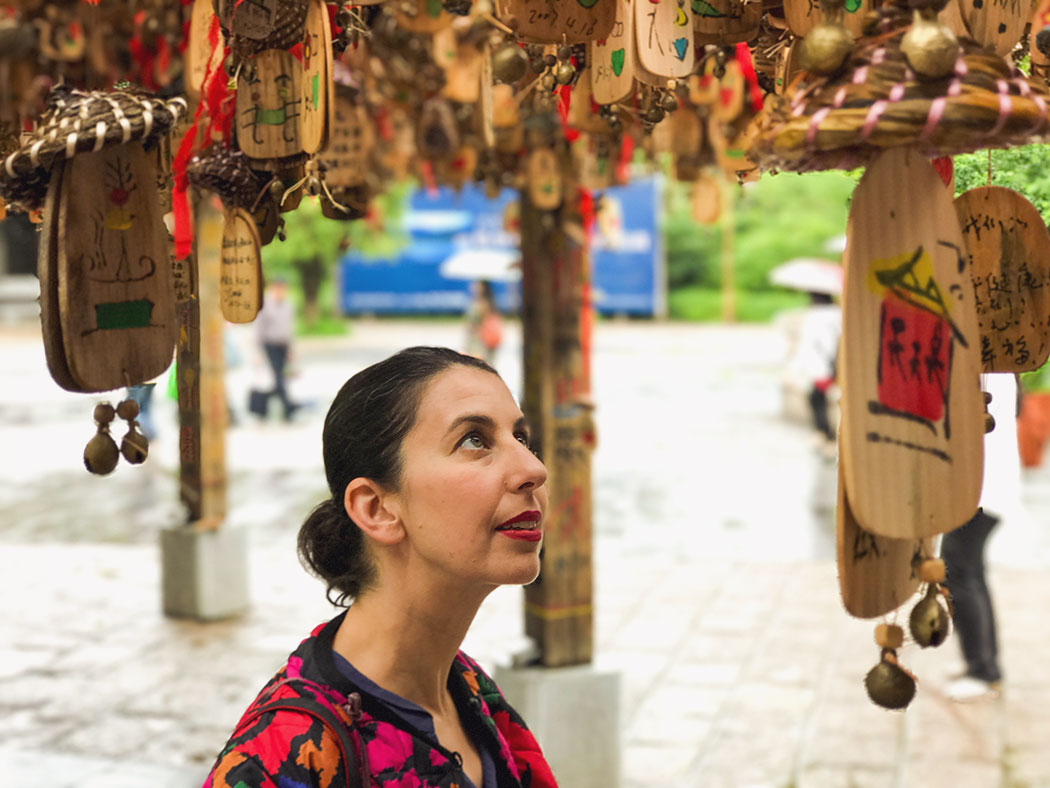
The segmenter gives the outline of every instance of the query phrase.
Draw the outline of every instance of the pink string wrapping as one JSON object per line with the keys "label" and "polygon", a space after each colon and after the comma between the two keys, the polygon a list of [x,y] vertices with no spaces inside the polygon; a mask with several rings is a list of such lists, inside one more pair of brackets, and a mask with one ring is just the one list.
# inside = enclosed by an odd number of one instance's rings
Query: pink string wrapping
{"label": "pink string wrapping", "polygon": [[997,134],[1005,124],[1010,114],[1011,104],[1009,96],[1009,85],[1004,79],[997,79],[996,83],[998,91],[999,105],[999,112],[997,120],[994,126],[986,135],[993,136]]}
{"label": "pink string wrapping", "polygon": [[873,103],[869,110],[859,137],[861,141],[866,141],[873,131],[876,124],[888,105],[888,101],[880,99]]}
{"label": "pink string wrapping", "polygon": [[805,138],[806,144],[812,146],[819,130],[819,125],[827,116],[831,111],[832,107],[824,107],[815,112],[810,121]]}

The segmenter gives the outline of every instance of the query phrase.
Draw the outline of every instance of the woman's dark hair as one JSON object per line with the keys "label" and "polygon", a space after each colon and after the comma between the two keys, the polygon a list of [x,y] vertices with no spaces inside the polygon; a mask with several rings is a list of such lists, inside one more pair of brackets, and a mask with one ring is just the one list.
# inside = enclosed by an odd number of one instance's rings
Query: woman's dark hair
{"label": "woman's dark hair", "polygon": [[457,364],[499,374],[483,360],[446,348],[417,346],[406,349],[355,374],[341,388],[328,411],[323,428],[323,455],[326,475],[331,497],[316,507],[305,520],[298,533],[298,553],[307,568],[327,583],[327,596],[334,604],[345,605],[374,583],[375,569],[366,551],[363,534],[346,512],[343,499],[347,485],[356,478],[367,478],[389,489],[397,489],[401,481],[403,440],[414,424],[425,384],[436,375]]}

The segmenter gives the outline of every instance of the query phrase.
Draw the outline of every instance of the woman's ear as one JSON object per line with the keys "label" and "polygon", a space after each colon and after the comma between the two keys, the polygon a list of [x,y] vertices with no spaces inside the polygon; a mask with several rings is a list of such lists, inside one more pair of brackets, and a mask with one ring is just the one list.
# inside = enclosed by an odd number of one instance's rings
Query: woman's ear
{"label": "woman's ear", "polygon": [[346,511],[355,524],[367,535],[380,544],[392,545],[400,542],[405,534],[396,504],[388,492],[373,480],[359,477],[349,483],[344,493],[344,504]]}

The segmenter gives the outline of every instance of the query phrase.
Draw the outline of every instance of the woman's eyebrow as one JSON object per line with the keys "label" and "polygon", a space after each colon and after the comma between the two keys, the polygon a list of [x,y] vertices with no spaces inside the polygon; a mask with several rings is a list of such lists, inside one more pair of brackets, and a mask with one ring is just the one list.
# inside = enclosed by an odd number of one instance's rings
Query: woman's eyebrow
{"label": "woman's eyebrow", "polygon": [[449,433],[456,431],[462,425],[468,423],[477,425],[492,430],[495,426],[495,422],[488,416],[481,414],[465,414],[455,419],[446,432]]}
{"label": "woman's eyebrow", "polygon": [[[482,414],[465,414],[455,419],[448,428],[447,433],[451,433],[455,431],[464,424],[473,424],[490,430],[494,430],[496,426],[495,421],[489,416]],[[513,427],[514,432],[522,431],[527,432],[531,432],[528,422],[524,416],[516,420]]]}

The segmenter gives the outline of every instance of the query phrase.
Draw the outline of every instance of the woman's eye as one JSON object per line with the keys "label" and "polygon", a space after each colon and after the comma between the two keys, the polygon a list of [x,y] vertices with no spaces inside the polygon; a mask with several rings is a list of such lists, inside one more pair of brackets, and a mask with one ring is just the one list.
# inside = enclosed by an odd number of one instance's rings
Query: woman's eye
{"label": "woman's eye", "polygon": [[475,450],[487,448],[486,444],[482,437],[477,433],[472,432],[466,435],[460,442],[460,446]]}

